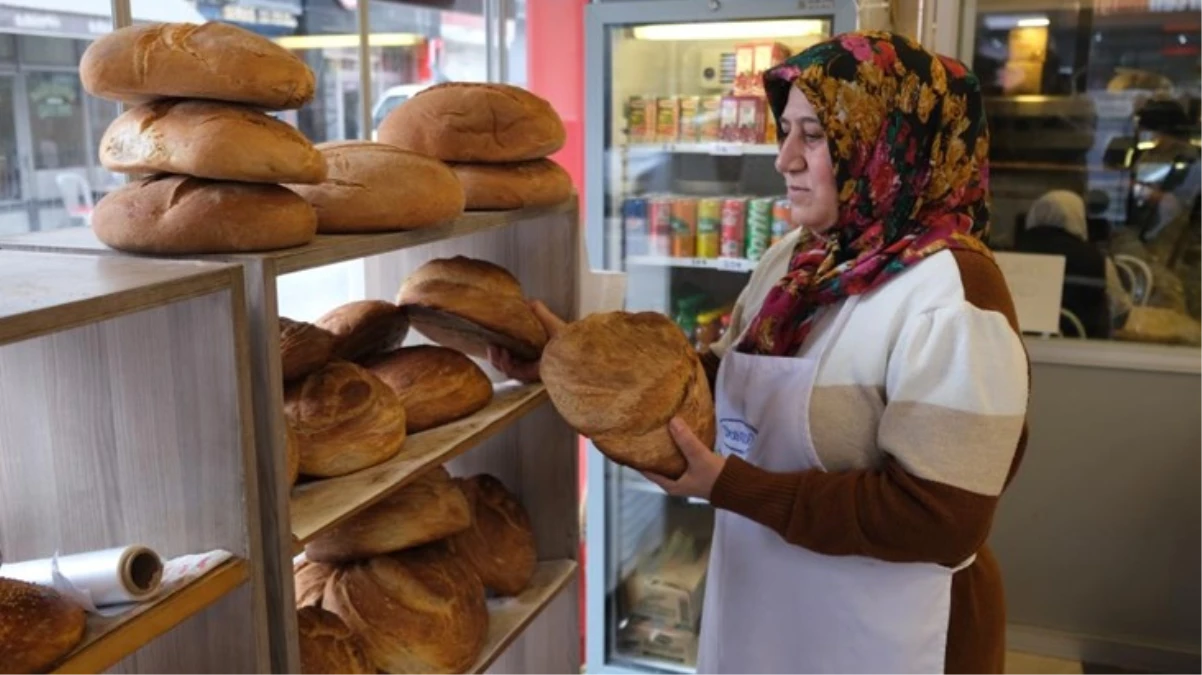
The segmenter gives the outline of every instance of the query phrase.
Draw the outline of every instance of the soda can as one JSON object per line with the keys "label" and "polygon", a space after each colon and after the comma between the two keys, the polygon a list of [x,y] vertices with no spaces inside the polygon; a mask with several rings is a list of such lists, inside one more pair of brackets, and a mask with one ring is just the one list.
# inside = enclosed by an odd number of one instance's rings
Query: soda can
{"label": "soda can", "polygon": [[773,205],[775,200],[771,198],[754,198],[749,201],[747,209],[746,229],[747,233],[746,256],[749,260],[758,261],[766,251],[771,242]]}
{"label": "soda can", "polygon": [[724,258],[743,258],[746,226],[746,207],[747,203],[745,199],[736,197],[724,199],[722,203],[721,226],[720,256]]}
{"label": "soda can", "polygon": [[647,199],[639,197],[626,199],[623,204],[623,227],[626,244],[627,255],[647,255],[648,244]]}
{"label": "soda can", "polygon": [[672,257],[694,257],[696,253],[696,239],[698,228],[698,200],[693,197],[678,197],[673,201],[672,210],[672,236],[671,253]]}
{"label": "soda can", "polygon": [[698,201],[698,224],[696,248],[696,256],[700,258],[716,258],[720,256],[721,243],[722,200],[715,198],[705,198]]}
{"label": "soda can", "polygon": [[778,199],[774,202],[772,216],[771,245],[775,245],[779,241],[791,230],[791,203],[786,199]]}
{"label": "soda can", "polygon": [[655,256],[668,256],[670,252],[670,247],[672,228],[672,199],[668,197],[652,197],[647,200],[647,212],[649,240],[649,254]]}

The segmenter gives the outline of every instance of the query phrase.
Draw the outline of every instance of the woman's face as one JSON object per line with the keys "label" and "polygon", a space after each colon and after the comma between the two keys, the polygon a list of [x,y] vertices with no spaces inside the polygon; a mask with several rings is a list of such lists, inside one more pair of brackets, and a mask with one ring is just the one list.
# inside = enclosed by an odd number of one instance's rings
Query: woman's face
{"label": "woman's face", "polygon": [[780,149],[776,162],[776,169],[785,178],[793,222],[821,235],[836,224],[838,215],[838,198],[833,167],[826,136],[813,106],[799,89],[792,87],[785,107],[780,118]]}

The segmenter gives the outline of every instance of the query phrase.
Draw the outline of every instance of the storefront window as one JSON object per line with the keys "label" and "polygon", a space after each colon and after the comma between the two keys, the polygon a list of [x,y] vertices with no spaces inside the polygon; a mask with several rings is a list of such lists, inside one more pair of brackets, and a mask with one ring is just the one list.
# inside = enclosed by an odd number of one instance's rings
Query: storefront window
{"label": "storefront window", "polygon": [[1049,0],[1016,4],[1003,0],[982,0],[969,23],[975,32],[972,63],[986,90],[991,131],[994,247],[1005,252],[1063,256],[1065,263],[1059,332],[1062,336],[1199,345],[1200,339],[1199,308],[1199,218],[1200,156],[1199,107],[1200,3],[1100,0],[1069,3]]}

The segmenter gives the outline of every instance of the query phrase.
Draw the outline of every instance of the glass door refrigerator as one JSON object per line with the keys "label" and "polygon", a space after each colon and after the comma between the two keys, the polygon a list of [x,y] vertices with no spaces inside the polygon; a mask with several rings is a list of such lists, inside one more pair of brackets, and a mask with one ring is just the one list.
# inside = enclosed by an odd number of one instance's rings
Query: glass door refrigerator
{"label": "glass door refrigerator", "polygon": [[[701,347],[722,336],[729,310],[764,250],[789,230],[787,210],[778,207],[785,188],[773,165],[778,145],[758,75],[766,68],[829,36],[855,29],[855,3],[851,0],[631,0],[589,3],[586,18],[586,239],[591,268],[625,272],[627,279],[626,310],[660,312],[672,318],[691,342]],[[589,673],[694,672],[703,595],[713,514],[707,503],[670,498],[636,472],[611,463],[592,447],[588,452],[586,543],[586,666]]]}

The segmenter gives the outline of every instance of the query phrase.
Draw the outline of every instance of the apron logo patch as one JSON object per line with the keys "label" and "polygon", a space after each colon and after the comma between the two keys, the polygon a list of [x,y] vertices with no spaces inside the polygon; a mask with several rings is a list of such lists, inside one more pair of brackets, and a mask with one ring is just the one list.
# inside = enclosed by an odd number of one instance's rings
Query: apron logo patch
{"label": "apron logo patch", "polygon": [[722,445],[729,454],[734,454],[744,457],[748,454],[750,448],[754,442],[758,433],[757,429],[740,419],[722,419],[720,423]]}

